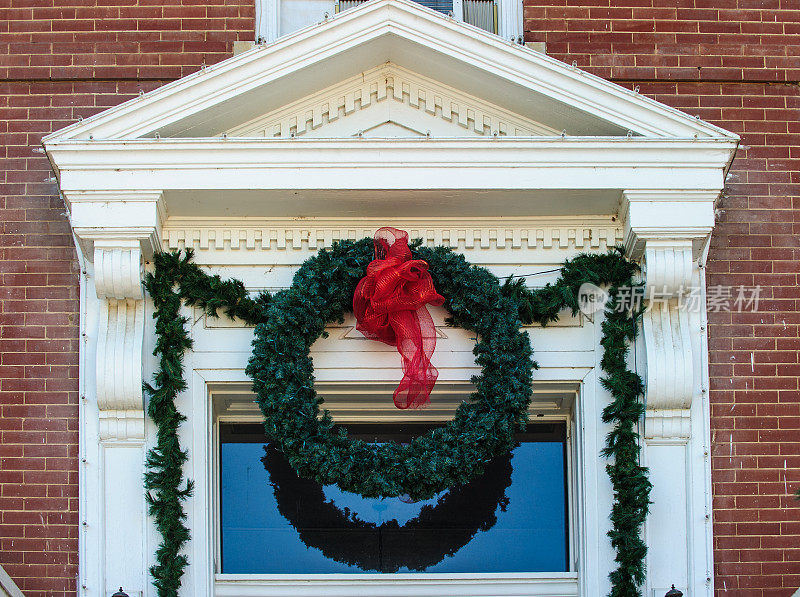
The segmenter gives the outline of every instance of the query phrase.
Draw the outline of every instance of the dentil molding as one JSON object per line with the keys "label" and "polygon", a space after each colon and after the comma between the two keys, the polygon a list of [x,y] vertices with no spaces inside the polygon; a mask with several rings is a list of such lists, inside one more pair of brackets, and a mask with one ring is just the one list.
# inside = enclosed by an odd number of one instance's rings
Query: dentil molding
{"label": "dentil molding", "polygon": [[231,129],[226,134],[231,137],[255,137],[292,138],[319,132],[319,136],[341,136],[325,133],[326,128],[335,122],[348,119],[360,112],[381,112],[348,133],[353,136],[360,129],[368,130],[393,119],[391,109],[403,106],[411,110],[407,114],[415,123],[399,122],[412,129],[405,134],[413,133],[422,134],[439,123],[434,135],[459,136],[466,134],[512,136],[545,136],[560,135],[559,131],[433,80],[393,64],[386,64],[365,72]]}
{"label": "dentil molding", "polygon": [[622,244],[622,229],[605,217],[604,221],[582,223],[574,221],[542,220],[493,222],[489,217],[479,222],[436,221],[418,222],[406,220],[395,222],[384,220],[372,222],[311,220],[303,222],[288,219],[284,221],[276,219],[262,221],[244,220],[227,223],[220,219],[210,220],[170,219],[163,229],[163,249],[168,250],[191,248],[198,250],[233,251],[327,249],[337,240],[356,240],[373,235],[378,227],[385,225],[395,225],[407,231],[411,238],[420,238],[426,243],[473,250],[504,249],[587,249],[603,250]]}

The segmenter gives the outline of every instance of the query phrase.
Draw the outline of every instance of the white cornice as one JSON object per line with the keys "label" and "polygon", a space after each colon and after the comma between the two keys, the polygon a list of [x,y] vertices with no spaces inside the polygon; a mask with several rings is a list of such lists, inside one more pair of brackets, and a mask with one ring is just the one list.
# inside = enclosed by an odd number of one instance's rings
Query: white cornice
{"label": "white cornice", "polygon": [[485,94],[499,93],[527,105],[534,111],[548,101],[555,110],[571,110],[570,122],[577,123],[582,117],[605,122],[624,135],[626,130],[649,137],[693,137],[738,140],[738,136],[549,57],[448,18],[408,0],[375,0],[324,22],[236,56],[45,137],[45,145],[68,138],[137,138],[161,129],[166,137],[170,131],[191,130],[194,120],[205,120],[212,109],[218,115],[226,103],[235,100],[241,109],[251,91],[268,95],[285,88],[289,79],[296,85],[312,85],[314,77],[337,73],[352,75],[385,60],[418,65],[424,70],[426,63],[445,75],[453,73],[465,81],[484,81]]}
{"label": "white cornice", "polygon": [[399,139],[248,139],[221,139],[106,141],[61,141],[48,149],[59,165],[62,190],[121,190],[143,186],[163,189],[513,189],[646,189],[656,187],[667,189],[701,189],[717,193],[724,187],[723,171],[735,148],[733,141],[569,138],[476,138],[415,140]]}

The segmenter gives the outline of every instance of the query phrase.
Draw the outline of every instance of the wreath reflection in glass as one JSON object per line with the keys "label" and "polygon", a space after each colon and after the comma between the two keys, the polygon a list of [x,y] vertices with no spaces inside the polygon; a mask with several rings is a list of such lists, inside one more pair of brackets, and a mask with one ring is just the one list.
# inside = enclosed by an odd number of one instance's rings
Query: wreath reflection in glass
{"label": "wreath reflection in glass", "polygon": [[[380,523],[364,521],[348,508],[339,508],[332,499],[326,499],[323,486],[318,482],[300,477],[274,444],[267,444],[262,462],[269,475],[279,513],[297,530],[300,539],[307,547],[319,549],[326,558],[368,571],[392,573],[405,569],[421,572],[454,555],[480,531],[489,531],[497,521],[497,511],[505,512],[509,504],[506,492],[511,483],[511,452],[498,457],[486,467],[486,472],[466,484],[455,486],[439,497],[435,505],[425,504],[417,516],[400,525],[397,518]],[[378,534],[383,549],[365,549],[363,542],[353,541],[353,531]]]}

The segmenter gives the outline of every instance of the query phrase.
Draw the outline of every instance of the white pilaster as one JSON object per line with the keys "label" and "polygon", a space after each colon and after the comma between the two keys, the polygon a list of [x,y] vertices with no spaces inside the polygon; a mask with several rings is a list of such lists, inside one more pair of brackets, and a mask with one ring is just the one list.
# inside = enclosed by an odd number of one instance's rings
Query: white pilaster
{"label": "white pilaster", "polygon": [[645,297],[648,307],[642,318],[646,358],[646,412],[644,424],[644,457],[653,485],[651,512],[646,525],[648,556],[647,595],[663,595],[673,583],[686,594],[710,596],[712,587],[707,580],[711,558],[709,506],[710,499],[705,490],[710,471],[707,448],[708,406],[703,381],[707,365],[704,318],[705,288],[703,277],[704,251],[714,224],[714,206],[718,191],[626,191],[623,196],[622,214],[625,225],[626,248],[631,256],[642,262],[645,279]]}
{"label": "white pilaster", "polygon": [[622,215],[625,227],[625,244],[629,255],[642,261],[645,278],[645,299],[650,305],[642,319],[647,359],[647,426],[646,437],[689,437],[688,419],[701,359],[694,353],[691,334],[700,330],[690,330],[690,314],[693,300],[704,308],[705,302],[698,286],[696,274],[704,265],[702,251],[714,225],[714,204],[719,192],[656,190],[652,191],[625,191],[623,195]]}
{"label": "white pilaster", "polygon": [[81,425],[82,442],[87,448],[80,490],[82,495],[97,495],[99,499],[89,500],[81,513],[86,531],[84,558],[94,560],[84,566],[82,583],[88,595],[112,595],[121,585],[130,597],[143,597],[147,590],[146,510],[143,487],[145,452],[145,409],[142,389],[143,373],[143,341],[145,322],[145,296],[142,286],[143,258],[157,250],[164,217],[160,192],[140,191],[105,193],[87,191],[64,193],[73,229],[85,262],[83,266],[93,283],[86,284],[83,299],[88,316],[80,323],[88,345],[81,360],[87,405]]}
{"label": "white pilaster", "polygon": [[144,296],[142,288],[142,258],[158,248],[163,211],[160,191],[135,191],[112,193],[86,191],[65,193],[73,230],[85,256],[91,256],[94,266],[94,284],[98,305],[98,319],[95,376],[96,399],[99,412],[101,440],[144,440],[144,408],[142,396],[142,342],[144,326]]}

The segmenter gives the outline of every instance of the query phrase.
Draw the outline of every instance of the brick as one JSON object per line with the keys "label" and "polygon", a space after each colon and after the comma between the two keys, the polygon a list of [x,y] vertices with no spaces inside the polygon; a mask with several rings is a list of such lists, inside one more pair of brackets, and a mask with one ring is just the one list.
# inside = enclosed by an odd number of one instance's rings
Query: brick
{"label": "brick", "polygon": [[[787,595],[799,585],[797,535],[782,537],[763,522],[797,523],[798,510],[781,482],[758,481],[763,469],[767,479],[785,467],[789,479],[798,479],[797,421],[800,416],[800,392],[797,385],[798,317],[797,271],[800,258],[800,178],[797,174],[800,157],[800,94],[796,85],[769,84],[800,79],[797,62],[800,12],[777,0],[740,0],[736,6],[712,0],[683,0],[670,4],[647,0],[610,3],[606,0],[524,1],[526,39],[546,41],[550,54],[569,63],[575,60],[600,76],[615,77],[629,87],[639,84],[643,93],[741,134],[743,139],[714,235],[708,270],[708,284],[764,284],[764,302],[757,313],[708,315],[712,369],[713,482],[717,518],[731,517],[730,497],[738,508],[759,513],[750,526],[714,521],[716,595]],[[28,428],[40,441],[9,444],[0,436],[0,523],[22,534],[24,553],[0,543],[0,560],[31,596],[73,595],[77,558],[76,525],[77,434],[69,425],[77,417],[77,386],[74,379],[49,380],[43,366],[74,367],[77,334],[76,263],[55,187],[41,182],[49,174],[47,160],[31,158],[30,148],[46,133],[153,88],[168,79],[197,70],[201,62],[212,64],[229,56],[234,39],[253,39],[253,2],[217,0],[183,6],[179,0],[75,0],[64,7],[42,0],[0,0],[0,73],[22,78],[62,77],[66,81],[0,81],[0,157],[6,160],[0,186],[0,221],[35,224],[0,236],[0,282],[11,289],[0,301],[1,317],[24,317],[24,322],[0,323],[0,408],[30,407],[28,414],[0,419],[13,440],[24,440]],[[26,503],[2,493],[5,483],[17,484],[21,472],[26,483],[47,487],[46,499],[60,499],[67,512],[51,511],[52,503]],[[69,528],[61,543],[43,548],[39,513],[20,508],[41,507],[47,522]],[[28,367],[42,379],[25,380],[18,367]],[[25,269],[5,269],[8,263],[23,263]],[[58,231],[44,225],[61,221]],[[733,455],[725,455],[733,436]],[[778,530],[799,533],[792,525]],[[55,419],[60,429],[47,430]]]}

